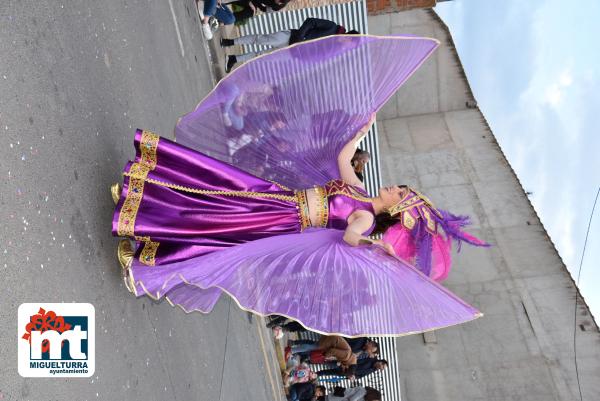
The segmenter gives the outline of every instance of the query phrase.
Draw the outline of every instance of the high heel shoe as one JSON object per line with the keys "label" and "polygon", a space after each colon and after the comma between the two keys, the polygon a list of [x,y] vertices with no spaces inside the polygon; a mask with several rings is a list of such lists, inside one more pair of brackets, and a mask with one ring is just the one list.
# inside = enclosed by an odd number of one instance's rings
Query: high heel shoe
{"label": "high heel shoe", "polygon": [[121,185],[118,183],[114,183],[110,188],[112,199],[115,205],[118,204],[120,197],[122,189]]}

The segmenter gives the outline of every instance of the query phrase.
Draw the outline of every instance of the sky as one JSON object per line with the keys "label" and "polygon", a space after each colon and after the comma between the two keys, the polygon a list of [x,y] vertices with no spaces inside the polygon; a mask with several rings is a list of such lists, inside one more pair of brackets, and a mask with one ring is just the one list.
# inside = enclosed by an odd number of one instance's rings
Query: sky
{"label": "sky", "polygon": [[[598,39],[600,35],[600,0],[581,0],[575,5],[563,0],[455,0],[438,3],[435,9],[449,27],[467,76],[479,106],[525,190],[533,193],[530,199],[571,274],[576,280],[589,218],[600,180],[600,55]],[[600,324],[600,203],[594,215],[580,280],[580,289],[596,320]]]}

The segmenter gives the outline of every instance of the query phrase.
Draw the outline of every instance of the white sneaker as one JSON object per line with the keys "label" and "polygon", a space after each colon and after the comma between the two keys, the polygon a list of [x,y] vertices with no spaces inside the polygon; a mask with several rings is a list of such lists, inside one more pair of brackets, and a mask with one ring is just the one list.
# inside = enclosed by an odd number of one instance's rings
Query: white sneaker
{"label": "white sneaker", "polygon": [[207,23],[202,23],[202,31],[206,40],[212,40],[213,38],[213,33],[209,24]]}
{"label": "white sneaker", "polygon": [[209,19],[208,23],[210,26],[213,33],[217,31],[219,28],[219,21],[213,16],[212,15]]}

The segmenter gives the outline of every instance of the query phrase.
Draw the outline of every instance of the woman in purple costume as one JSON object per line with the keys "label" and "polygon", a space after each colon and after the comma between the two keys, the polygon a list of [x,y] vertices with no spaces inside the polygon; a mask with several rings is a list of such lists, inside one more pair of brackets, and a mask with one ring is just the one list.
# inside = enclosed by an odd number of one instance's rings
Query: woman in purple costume
{"label": "woman in purple costume", "polygon": [[[164,298],[187,311],[210,312],[223,291],[235,299],[240,307],[261,315],[277,314],[289,317],[316,332],[349,336],[380,335],[400,336],[458,324],[482,315],[431,279],[442,269],[447,275],[450,238],[484,244],[460,230],[467,220],[436,209],[424,196],[406,186],[382,187],[377,197],[370,197],[350,164],[358,143],[373,123],[374,113],[438,46],[434,39],[401,36],[378,37],[353,35],[326,38],[293,46],[312,56],[301,60],[288,48],[263,56],[235,70],[193,111],[179,120],[176,129],[178,144],[147,131],[138,130],[135,139],[136,158],[125,166],[122,191],[117,185],[113,191],[117,205],[113,220],[113,235],[129,238],[119,243],[119,256],[129,289],[138,296],[148,295],[154,299]],[[243,131],[252,138],[234,158],[244,170],[232,165],[233,159],[226,141],[231,141],[231,125],[223,114],[233,86],[240,95],[264,84],[278,89],[267,101],[271,109],[247,110]],[[368,237],[374,232],[397,233],[382,240]]]}

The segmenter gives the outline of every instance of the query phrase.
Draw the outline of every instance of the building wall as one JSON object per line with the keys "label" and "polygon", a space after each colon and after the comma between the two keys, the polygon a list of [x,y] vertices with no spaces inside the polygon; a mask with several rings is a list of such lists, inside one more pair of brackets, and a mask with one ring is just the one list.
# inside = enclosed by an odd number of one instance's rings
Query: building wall
{"label": "building wall", "polygon": [[[370,15],[403,11],[419,8],[430,8],[435,6],[437,0],[366,0],[367,9]],[[345,3],[353,0],[293,0],[286,6],[286,10],[294,10],[312,7],[317,7],[334,4]]]}
{"label": "building wall", "polygon": [[[378,114],[383,185],[406,183],[422,189],[439,207],[472,216],[473,225],[469,231],[494,245],[489,249],[463,246],[461,252],[455,255],[453,272],[445,285],[461,297],[481,310],[486,316],[472,322],[438,331],[426,336],[416,335],[398,339],[398,353],[403,401],[478,401],[515,400],[542,401],[579,399],[575,374],[573,344],[575,286],[563,263],[494,137],[481,112],[473,103],[473,97],[447,28],[433,12],[424,9],[369,17],[370,34],[407,33],[435,37],[441,41],[440,48]],[[580,379],[585,400],[600,400],[600,334],[584,302],[580,299],[576,324]]]}

